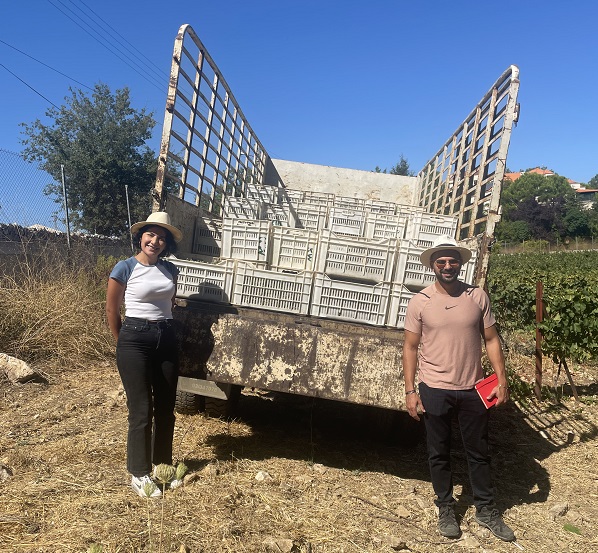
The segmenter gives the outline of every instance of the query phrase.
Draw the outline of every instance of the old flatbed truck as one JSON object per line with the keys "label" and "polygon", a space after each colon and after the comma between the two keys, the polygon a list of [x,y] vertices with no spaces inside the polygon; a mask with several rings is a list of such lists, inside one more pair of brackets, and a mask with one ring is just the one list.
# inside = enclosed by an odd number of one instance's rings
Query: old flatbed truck
{"label": "old flatbed truck", "polygon": [[[519,68],[510,65],[427,164],[414,178],[271,159],[254,133],[220,71],[191,27],[183,24],[176,37],[165,114],[157,178],[153,196],[153,210],[166,210],[185,236],[176,257],[194,263],[223,260],[222,216],[230,216],[241,201],[248,201],[251,190],[276,190],[277,198],[299,194],[332,198],[354,199],[370,205],[385,202],[410,207],[419,212],[455,217],[454,236],[475,251],[476,262],[470,281],[484,286],[494,228],[500,217],[500,196],[512,126],[518,119]],[[196,412],[204,398],[214,398],[230,406],[243,386],[372,406],[397,413],[404,412],[404,386],[401,362],[403,335],[400,325],[368,324],[313,316],[309,312],[291,313],[248,307],[229,301],[209,302],[181,294],[174,313],[181,337],[181,372],[176,409],[183,412]],[[214,238],[213,243],[206,243],[205,236]],[[219,232],[209,230],[212,222]]]}

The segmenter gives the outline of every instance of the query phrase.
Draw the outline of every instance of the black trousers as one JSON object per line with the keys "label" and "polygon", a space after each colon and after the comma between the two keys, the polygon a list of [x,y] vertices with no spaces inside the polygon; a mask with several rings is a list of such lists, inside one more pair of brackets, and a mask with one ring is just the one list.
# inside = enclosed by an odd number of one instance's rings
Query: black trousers
{"label": "black trousers", "polygon": [[169,322],[151,323],[142,319],[127,317],[124,321],[120,331],[116,350],[118,370],[126,393],[128,412],[127,469],[132,475],[140,477],[151,472],[152,464],[172,464],[172,448],[175,420],[174,412],[178,373],[178,360],[175,334]]}
{"label": "black trousers", "polygon": [[488,412],[478,395],[475,389],[465,390],[448,390],[432,388],[421,382],[419,386],[420,397],[425,408],[424,419],[427,435],[428,458],[433,488],[436,495],[435,503],[438,507],[454,504],[453,489],[453,481],[450,458],[453,416],[457,418],[467,459],[471,486],[475,505],[478,509],[483,506],[494,504],[494,489],[492,483],[488,439]]}

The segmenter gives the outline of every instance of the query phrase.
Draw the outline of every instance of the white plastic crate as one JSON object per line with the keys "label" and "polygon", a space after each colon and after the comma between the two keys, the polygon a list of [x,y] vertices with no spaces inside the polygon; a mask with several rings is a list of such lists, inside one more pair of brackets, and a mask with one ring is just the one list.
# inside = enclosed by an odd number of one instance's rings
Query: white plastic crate
{"label": "white plastic crate", "polygon": [[406,229],[408,214],[404,213],[396,214],[390,214],[374,212],[368,212],[366,216],[364,235],[367,238],[372,240],[395,239],[403,239]]}
{"label": "white plastic crate", "polygon": [[262,217],[263,207],[263,202],[240,197],[223,196],[223,212],[225,217],[241,219],[258,219]]}
{"label": "white plastic crate", "polygon": [[269,185],[260,185],[249,183],[245,184],[245,197],[250,200],[267,203],[278,203],[278,187]]}
{"label": "white plastic crate", "polygon": [[314,230],[319,230],[325,228],[328,216],[328,206],[324,204],[319,205],[300,202],[286,208],[289,216],[289,226],[296,228]]}
{"label": "white plastic crate", "polygon": [[292,270],[296,271],[313,270],[315,265],[319,239],[319,232],[305,229],[273,227],[271,234],[271,253],[270,264],[273,269],[278,270]]}
{"label": "white plastic crate", "polygon": [[370,200],[365,200],[365,209],[370,213],[375,213],[393,215],[397,213],[399,209],[396,203],[380,200]]}
{"label": "white plastic crate", "polygon": [[329,318],[381,326],[385,325],[391,284],[387,283],[369,284],[334,280],[325,275],[316,273],[314,280],[314,286],[310,310],[311,316]]}
{"label": "white plastic crate", "polygon": [[334,193],[330,193],[313,191],[304,191],[303,202],[311,204],[320,205],[332,206],[334,202],[335,197]]}
{"label": "white plastic crate", "polygon": [[287,205],[289,204],[294,205],[303,202],[305,192],[303,191],[285,188],[281,187],[282,188],[278,188],[278,203],[283,205]]}
{"label": "white plastic crate", "polygon": [[217,258],[221,256],[222,240],[222,220],[209,217],[198,217],[193,239],[192,253],[207,258]]}
{"label": "white plastic crate", "polygon": [[447,235],[451,237],[455,237],[456,230],[458,221],[456,217],[432,214],[419,211],[415,211],[410,214],[407,226],[406,234],[406,238],[414,241],[417,245],[425,247],[431,247],[436,239],[442,235]]}
{"label": "white plastic crate", "polygon": [[[420,259],[420,255],[429,246],[423,247],[418,245],[408,240],[402,240],[399,247],[395,275],[392,281],[397,284],[402,284],[417,289],[421,289],[434,283],[436,279],[434,272],[432,269],[421,264]],[[459,280],[466,281],[471,261],[462,267],[459,276]]]}
{"label": "white plastic crate", "polygon": [[238,263],[235,273],[232,297],[232,303],[236,305],[299,314],[308,314],[312,287],[313,274],[310,270],[294,274],[278,272],[257,267],[247,263]]}
{"label": "white plastic crate", "polygon": [[357,237],[363,236],[366,217],[366,212],[362,210],[358,210],[346,209],[338,207],[329,207],[327,228],[337,234],[342,235]]}
{"label": "white plastic crate", "polygon": [[477,251],[472,250],[472,256],[468,263],[464,266],[464,270],[461,271],[460,276],[466,283],[471,285],[475,284],[476,269],[477,259]]}
{"label": "white plastic crate", "polygon": [[403,330],[405,321],[407,307],[410,299],[416,294],[402,285],[393,285],[390,294],[390,300],[387,321],[387,326],[395,327]]}
{"label": "white plastic crate", "polygon": [[270,236],[271,222],[266,220],[256,220],[227,218],[223,220],[222,245],[222,257],[248,261],[266,262],[269,258]]}
{"label": "white plastic crate", "polygon": [[334,207],[342,209],[355,210],[365,210],[366,206],[366,200],[364,199],[351,197],[339,196],[335,196],[333,204]]}
{"label": "white plastic crate", "polygon": [[376,242],[361,238],[342,236],[337,235],[326,229],[320,232],[320,241],[316,267],[317,271],[332,277],[347,279],[366,280],[375,282],[390,281],[393,273],[397,244],[397,240],[387,240]]}
{"label": "white plastic crate", "polygon": [[232,290],[235,264],[234,260],[225,260],[215,264],[193,261],[180,260],[173,258],[168,258],[179,270],[176,295],[190,299],[222,303],[230,303]]}
{"label": "white plastic crate", "polygon": [[286,227],[290,226],[289,221],[290,217],[288,208],[279,204],[267,203],[263,205],[262,218],[271,221],[273,225],[278,226]]}

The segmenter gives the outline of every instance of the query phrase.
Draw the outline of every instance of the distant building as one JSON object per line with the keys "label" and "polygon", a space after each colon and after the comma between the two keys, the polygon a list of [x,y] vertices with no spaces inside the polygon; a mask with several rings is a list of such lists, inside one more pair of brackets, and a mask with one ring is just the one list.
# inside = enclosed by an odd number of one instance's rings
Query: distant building
{"label": "distant building", "polygon": [[538,174],[544,176],[551,176],[555,174],[554,172],[546,169],[535,168],[527,171],[509,173],[505,173],[505,178],[507,178],[513,182],[515,181],[525,173],[531,173]]}
{"label": "distant building", "polygon": [[[576,191],[582,205],[585,209],[591,209],[597,198],[596,197],[598,190],[590,189],[586,189],[583,184],[577,182],[571,179],[567,178],[567,180],[572,189]],[[514,182],[525,173],[535,173],[546,177],[554,175],[556,174],[554,172],[546,169],[535,168],[528,171],[505,173],[505,177]]]}
{"label": "distant building", "polygon": [[592,189],[578,188],[580,189],[576,189],[579,198],[582,205],[584,209],[591,209],[596,201],[597,199],[598,190]]}

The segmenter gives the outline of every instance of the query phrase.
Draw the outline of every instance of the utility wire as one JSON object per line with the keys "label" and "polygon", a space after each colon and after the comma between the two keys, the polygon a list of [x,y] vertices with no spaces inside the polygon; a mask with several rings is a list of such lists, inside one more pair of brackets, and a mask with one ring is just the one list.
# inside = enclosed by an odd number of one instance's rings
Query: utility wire
{"label": "utility wire", "polygon": [[[135,45],[128,41],[126,37],[122,35],[90,7],[85,2],[81,0],[81,4],[85,7],[110,30],[113,37],[119,37],[130,47],[129,52],[133,50],[140,55],[136,56],[146,67],[153,71],[156,76],[162,81],[164,78],[164,72],[154,63],[138,49]],[[74,0],[70,0],[72,4]],[[147,61],[143,61],[144,58]]]}
{"label": "utility wire", "polygon": [[61,109],[59,107],[29,84],[19,77],[13,72],[4,65],[0,63],[0,67],[2,67],[8,72],[16,78],[41,97],[57,109]]}
{"label": "utility wire", "polygon": [[[59,7],[51,0],[47,0],[48,2],[64,15],[72,21],[80,28],[100,44],[137,73],[143,78],[159,90],[163,92],[164,86],[159,86],[156,81],[151,79],[122,57],[101,39],[97,38],[94,34],[86,29],[77,21]],[[69,11],[73,13],[70,9],[63,4],[60,0],[56,0]],[[99,34],[94,29],[90,29],[94,33]],[[88,23],[82,22],[88,27],[90,27]],[[81,18],[75,14],[72,14],[76,17]]]}
{"label": "utility wire", "polygon": [[23,55],[46,67],[59,74],[65,77],[90,90],[94,89],[90,87],[69,76],[62,72],[47,64],[28,54],[0,39],[0,43],[1,43],[9,47]]}

